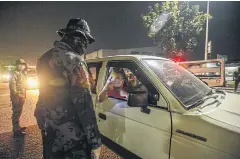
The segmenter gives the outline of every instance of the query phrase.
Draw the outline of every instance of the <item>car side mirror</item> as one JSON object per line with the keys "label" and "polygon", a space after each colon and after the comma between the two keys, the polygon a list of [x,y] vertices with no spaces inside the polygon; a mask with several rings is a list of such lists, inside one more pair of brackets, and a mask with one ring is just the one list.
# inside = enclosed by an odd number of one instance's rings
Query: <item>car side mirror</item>
{"label": "car side mirror", "polygon": [[147,108],[148,104],[148,93],[144,91],[132,91],[134,92],[129,92],[128,97],[128,106],[133,107],[141,107],[141,112],[148,114],[150,114],[150,110],[151,109]]}

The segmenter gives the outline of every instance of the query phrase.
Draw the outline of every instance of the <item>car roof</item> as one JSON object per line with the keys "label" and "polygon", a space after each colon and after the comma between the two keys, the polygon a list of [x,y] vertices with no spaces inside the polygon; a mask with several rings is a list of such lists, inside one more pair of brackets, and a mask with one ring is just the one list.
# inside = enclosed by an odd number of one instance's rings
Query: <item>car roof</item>
{"label": "car roof", "polygon": [[156,59],[165,60],[169,60],[169,59],[161,57],[156,56],[140,55],[116,55],[114,56],[108,56],[99,58],[91,59],[87,59],[86,62],[99,62],[103,61],[116,60],[126,60],[126,59],[130,60],[134,60],[149,59]]}

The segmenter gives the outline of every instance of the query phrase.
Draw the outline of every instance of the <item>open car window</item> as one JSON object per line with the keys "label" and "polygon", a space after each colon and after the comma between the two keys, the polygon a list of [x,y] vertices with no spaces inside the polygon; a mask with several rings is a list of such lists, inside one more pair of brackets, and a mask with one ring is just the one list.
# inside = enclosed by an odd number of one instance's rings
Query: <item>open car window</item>
{"label": "open car window", "polygon": [[109,63],[108,66],[108,77],[106,81],[109,81],[115,78],[114,77],[115,71],[117,71],[121,72],[122,75],[125,80],[124,81],[123,92],[127,95],[124,100],[126,100],[128,94],[135,91],[144,91],[148,93],[149,97],[148,96],[149,101],[149,105],[157,106],[157,100],[152,97],[155,95],[159,95],[157,91],[149,79],[145,74],[137,65],[137,64],[132,61],[114,61]]}

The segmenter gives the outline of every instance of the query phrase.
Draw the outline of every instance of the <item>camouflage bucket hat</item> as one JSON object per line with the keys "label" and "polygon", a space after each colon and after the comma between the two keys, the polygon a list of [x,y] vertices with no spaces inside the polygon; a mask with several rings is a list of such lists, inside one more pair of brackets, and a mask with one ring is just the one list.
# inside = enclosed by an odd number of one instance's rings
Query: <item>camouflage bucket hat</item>
{"label": "camouflage bucket hat", "polygon": [[63,37],[65,34],[77,36],[84,36],[88,43],[89,44],[93,43],[94,41],[95,43],[95,38],[91,35],[90,30],[90,29],[87,23],[84,19],[78,18],[74,19],[70,19],[68,23],[66,28],[58,30],[57,33],[60,37]]}
{"label": "camouflage bucket hat", "polygon": [[20,60],[16,60],[16,65],[25,64],[26,64],[25,60],[23,59],[18,59]]}

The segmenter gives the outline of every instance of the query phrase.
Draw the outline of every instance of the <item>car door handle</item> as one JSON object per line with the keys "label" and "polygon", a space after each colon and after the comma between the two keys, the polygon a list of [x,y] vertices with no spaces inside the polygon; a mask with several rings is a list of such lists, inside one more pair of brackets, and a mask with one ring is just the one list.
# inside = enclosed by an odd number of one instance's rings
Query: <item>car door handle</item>
{"label": "car door handle", "polygon": [[99,118],[100,118],[104,120],[106,120],[106,115],[101,113],[98,114]]}

